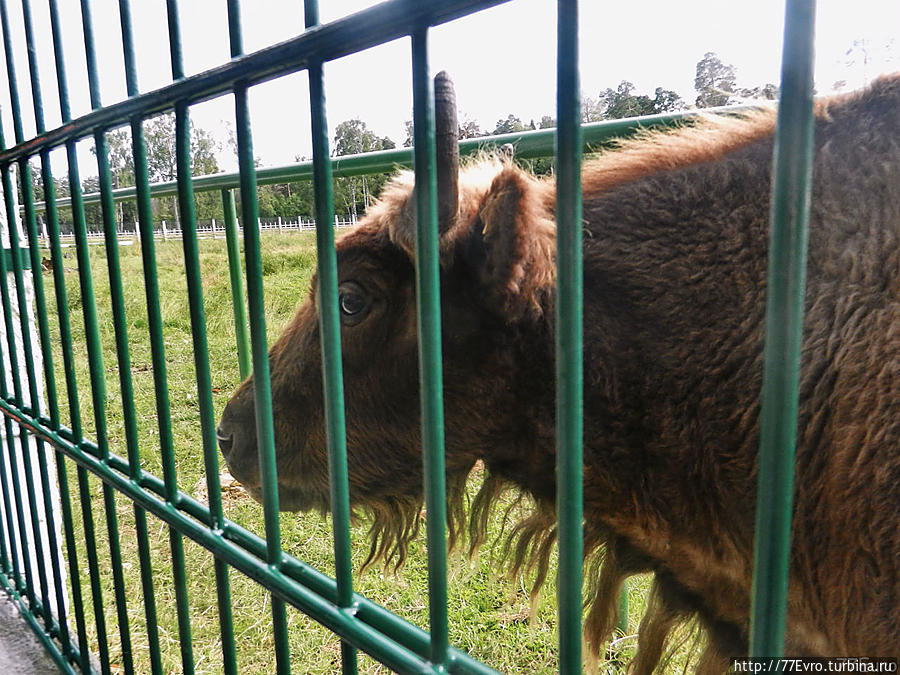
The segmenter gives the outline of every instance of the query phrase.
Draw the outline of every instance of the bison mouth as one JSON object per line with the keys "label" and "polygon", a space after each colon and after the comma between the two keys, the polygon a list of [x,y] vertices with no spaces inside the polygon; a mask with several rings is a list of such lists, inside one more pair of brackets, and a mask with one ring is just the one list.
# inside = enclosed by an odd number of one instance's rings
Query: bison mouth
{"label": "bison mouth", "polygon": [[[258,462],[258,454],[254,452],[240,452],[237,447],[234,434],[227,431],[220,425],[216,432],[217,442],[231,474],[257,503],[263,504],[263,491]],[[322,490],[314,487],[283,483],[278,480],[279,511],[304,512],[314,510],[327,511],[329,503],[327,494],[322,495]]]}
{"label": "bison mouth", "polygon": [[[328,511],[328,503],[317,492],[298,487],[278,484],[279,511],[286,512],[306,512],[314,510],[323,511]],[[263,505],[263,490],[261,485],[252,486],[241,483],[253,499]]]}

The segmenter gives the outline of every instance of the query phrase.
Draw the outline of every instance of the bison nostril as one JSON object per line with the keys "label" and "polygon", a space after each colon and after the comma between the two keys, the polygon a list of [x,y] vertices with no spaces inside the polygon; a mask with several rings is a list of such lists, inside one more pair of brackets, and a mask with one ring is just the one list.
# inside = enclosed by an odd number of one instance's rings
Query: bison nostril
{"label": "bison nostril", "polygon": [[233,434],[226,434],[220,426],[216,430],[216,437],[220,450],[224,453],[228,453],[231,449],[233,445]]}

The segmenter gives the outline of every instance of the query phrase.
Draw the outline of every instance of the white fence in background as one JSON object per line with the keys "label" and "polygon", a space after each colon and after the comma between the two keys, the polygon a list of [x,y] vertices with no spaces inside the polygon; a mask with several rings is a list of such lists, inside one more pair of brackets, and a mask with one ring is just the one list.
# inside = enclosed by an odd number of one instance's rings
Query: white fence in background
{"label": "white fence in background", "polygon": [[[316,230],[316,222],[299,217],[292,219],[279,218],[259,218],[259,231],[266,232],[291,233]],[[212,219],[197,222],[197,236],[202,239],[225,238],[224,223]],[[161,240],[181,240],[182,232],[180,223],[168,223],[163,219],[154,231],[155,238]],[[140,241],[139,225],[136,221],[131,229],[119,229],[117,233],[120,240]],[[104,234],[102,228],[89,226],[86,236],[90,243],[104,243]],[[341,219],[336,214],[334,222],[336,228],[353,227],[357,222],[352,219]],[[45,224],[41,223],[41,245],[50,246]],[[74,243],[74,233],[62,233],[59,238],[65,243]],[[243,228],[238,220],[238,231],[242,232]]]}

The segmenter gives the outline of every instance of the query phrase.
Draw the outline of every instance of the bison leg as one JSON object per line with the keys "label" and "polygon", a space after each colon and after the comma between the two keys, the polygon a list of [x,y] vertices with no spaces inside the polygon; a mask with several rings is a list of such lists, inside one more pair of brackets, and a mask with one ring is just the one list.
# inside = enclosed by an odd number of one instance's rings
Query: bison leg
{"label": "bison leg", "polygon": [[636,655],[629,668],[629,672],[635,675],[648,675],[654,671],[662,657],[670,631],[674,627],[686,618],[688,614],[676,603],[670,601],[663,585],[658,578],[654,578],[651,588],[646,611],[639,626],[638,637],[638,649]]}
{"label": "bison leg", "polygon": [[624,584],[628,577],[651,569],[645,558],[638,553],[622,539],[609,534],[603,555],[594,556],[587,574],[592,581],[585,601],[590,607],[584,626],[585,639],[590,647],[589,655],[598,655],[601,647],[610,637],[618,621],[619,605],[618,601]]}

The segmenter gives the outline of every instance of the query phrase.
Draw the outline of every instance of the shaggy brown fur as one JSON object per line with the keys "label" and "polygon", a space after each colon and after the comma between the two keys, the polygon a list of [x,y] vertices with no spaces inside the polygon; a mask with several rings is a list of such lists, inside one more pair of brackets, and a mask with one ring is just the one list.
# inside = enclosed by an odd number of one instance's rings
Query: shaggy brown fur
{"label": "shaggy brown fur", "polygon": [[[649,672],[658,662],[672,625],[696,616],[710,640],[700,665],[707,673],[724,671],[728,657],[747,653],[759,416],[773,115],[765,113],[638,139],[584,166],[585,428],[584,492],[585,540],[591,578],[585,634],[597,652],[616,624],[615,598],[624,579],[638,571],[655,572],[649,611],[641,626],[636,671]],[[900,192],[900,77],[889,77],[862,93],[818,104],[810,233],[786,651],[793,655],[900,655]],[[553,187],[508,164],[488,163],[461,173],[458,215],[441,240],[446,463],[453,539],[464,532],[463,485],[477,460],[485,463],[485,481],[469,510],[470,547],[481,544],[491,504],[510,486],[534,499],[534,513],[512,529],[508,547],[515,569],[531,569],[539,587],[555,540],[554,345],[555,236]],[[361,224],[337,243],[342,292],[362,296],[363,316],[346,317],[342,331],[351,498],[355,508],[373,515],[371,560],[388,557],[401,561],[417,528],[422,496],[410,184],[395,184]],[[281,505],[285,509],[329,508],[315,283],[309,297],[270,353]],[[259,493],[252,387],[248,380],[234,396],[222,418],[223,450],[235,476]]]}

